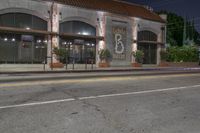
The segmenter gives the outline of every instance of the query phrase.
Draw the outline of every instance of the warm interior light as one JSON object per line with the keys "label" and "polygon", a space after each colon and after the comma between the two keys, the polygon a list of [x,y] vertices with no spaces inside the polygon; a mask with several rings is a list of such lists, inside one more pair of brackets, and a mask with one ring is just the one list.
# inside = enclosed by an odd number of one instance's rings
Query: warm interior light
{"label": "warm interior light", "polygon": [[45,40],[44,39],[44,43],[47,43],[49,41]]}
{"label": "warm interior light", "polygon": [[41,40],[37,40],[38,43],[41,43]]}
{"label": "warm interior light", "polygon": [[12,38],[12,42],[15,42],[17,40],[14,38]]}
{"label": "warm interior light", "polygon": [[82,32],[82,35],[89,35],[89,33],[87,32]]}
{"label": "warm interior light", "polygon": [[26,30],[30,30],[30,27],[26,27]]}

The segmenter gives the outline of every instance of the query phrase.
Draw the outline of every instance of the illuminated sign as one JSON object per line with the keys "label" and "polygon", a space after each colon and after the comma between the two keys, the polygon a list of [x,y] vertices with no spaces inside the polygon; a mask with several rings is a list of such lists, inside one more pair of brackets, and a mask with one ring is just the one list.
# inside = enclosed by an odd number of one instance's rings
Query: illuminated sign
{"label": "illuminated sign", "polygon": [[126,58],[126,28],[124,27],[117,26],[113,26],[112,30],[113,36],[113,42],[114,48],[113,59],[118,59],[122,60]]}

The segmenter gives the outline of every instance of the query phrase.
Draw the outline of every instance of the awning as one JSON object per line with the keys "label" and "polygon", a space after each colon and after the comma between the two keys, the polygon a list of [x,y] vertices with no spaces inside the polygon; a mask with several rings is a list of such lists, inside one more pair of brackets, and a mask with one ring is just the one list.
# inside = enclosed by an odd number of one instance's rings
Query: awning
{"label": "awning", "polygon": [[104,40],[104,37],[100,36],[96,36],[86,35],[72,34],[66,33],[60,33],[60,35],[59,33],[60,37],[68,39],[78,39],[91,40]]}
{"label": "awning", "polygon": [[67,33],[61,33],[59,34],[55,32],[44,31],[40,30],[26,29],[19,28],[9,27],[4,27],[0,26],[0,32],[5,33],[23,34],[38,35],[56,35],[64,38],[71,39],[77,39],[92,40],[104,40],[104,37],[100,36],[96,36],[84,35],[73,34]]}
{"label": "awning", "polygon": [[0,32],[7,33],[23,34],[27,34],[34,35],[32,34],[37,35],[56,35],[57,33],[46,31],[39,30],[27,29],[18,28],[10,27],[1,27],[0,25]]}

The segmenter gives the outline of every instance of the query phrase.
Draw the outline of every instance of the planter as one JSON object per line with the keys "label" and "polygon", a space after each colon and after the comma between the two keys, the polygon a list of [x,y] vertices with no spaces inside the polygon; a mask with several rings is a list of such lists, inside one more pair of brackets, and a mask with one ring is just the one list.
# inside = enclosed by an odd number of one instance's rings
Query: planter
{"label": "planter", "polygon": [[142,64],[140,63],[134,62],[136,63],[132,63],[132,67],[142,67]]}
{"label": "planter", "polygon": [[158,66],[161,67],[169,67],[169,65],[170,67],[169,62],[163,61],[162,60]]}
{"label": "planter", "polygon": [[107,62],[100,62],[99,65],[100,68],[103,68],[110,67],[110,64]]}
{"label": "planter", "polygon": [[200,67],[198,62],[168,62],[169,66],[172,67]]}
{"label": "planter", "polygon": [[51,64],[52,63],[49,64],[50,68],[64,68],[64,64],[62,63],[53,63]]}

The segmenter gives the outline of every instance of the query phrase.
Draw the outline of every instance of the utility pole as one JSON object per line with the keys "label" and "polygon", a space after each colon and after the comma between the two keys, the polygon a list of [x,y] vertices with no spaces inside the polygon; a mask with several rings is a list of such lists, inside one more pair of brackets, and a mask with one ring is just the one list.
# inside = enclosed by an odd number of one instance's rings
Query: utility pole
{"label": "utility pole", "polygon": [[183,45],[185,45],[186,37],[186,22],[187,24],[186,20],[187,21],[185,17],[184,21],[184,25],[183,29],[184,27],[183,32],[183,43],[182,41]]}

